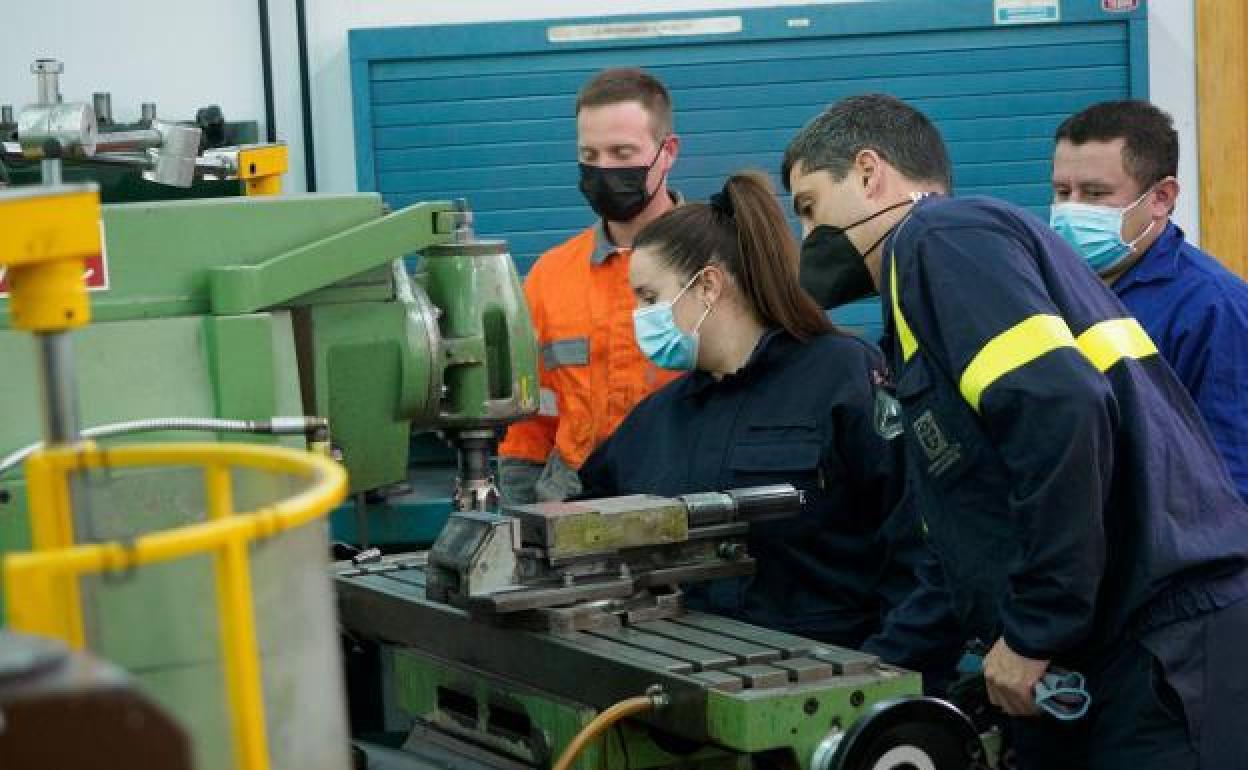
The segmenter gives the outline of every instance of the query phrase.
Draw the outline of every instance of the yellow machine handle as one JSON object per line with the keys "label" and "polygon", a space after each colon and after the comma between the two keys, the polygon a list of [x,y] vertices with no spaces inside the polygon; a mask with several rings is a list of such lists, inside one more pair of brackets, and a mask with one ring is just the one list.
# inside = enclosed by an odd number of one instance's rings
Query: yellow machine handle
{"label": "yellow machine handle", "polygon": [[91,318],[84,275],[86,260],[101,254],[101,221],[99,195],[95,185],[70,186],[36,187],[0,192],[0,267],[5,268],[10,292],[10,311],[13,327],[34,332],[57,332],[85,325]]}
{"label": "yellow machine handle", "polygon": [[241,148],[238,154],[238,177],[243,183],[243,191],[246,196],[269,195],[280,194],[282,187],[282,177],[288,170],[288,148],[283,144],[275,145],[260,145]]}

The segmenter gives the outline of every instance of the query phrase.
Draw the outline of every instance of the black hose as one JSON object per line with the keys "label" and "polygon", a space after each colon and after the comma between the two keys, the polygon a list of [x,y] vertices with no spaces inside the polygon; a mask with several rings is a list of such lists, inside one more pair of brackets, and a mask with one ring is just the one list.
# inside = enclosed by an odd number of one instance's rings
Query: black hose
{"label": "black hose", "polygon": [[263,92],[265,108],[265,132],[267,143],[273,143],[277,141],[272,65],[272,58],[268,0],[258,0],[258,7],[260,34]]}
{"label": "black hose", "polygon": [[315,164],[315,153],[308,56],[308,47],[305,0],[296,0],[295,4],[301,95],[301,104],[306,188],[307,192],[315,192],[317,188],[317,180]]}

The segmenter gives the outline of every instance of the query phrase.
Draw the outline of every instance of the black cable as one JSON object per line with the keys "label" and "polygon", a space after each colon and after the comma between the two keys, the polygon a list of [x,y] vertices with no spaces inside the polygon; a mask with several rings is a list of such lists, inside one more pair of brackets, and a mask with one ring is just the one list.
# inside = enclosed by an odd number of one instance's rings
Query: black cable
{"label": "black cable", "polygon": [[272,65],[272,58],[268,0],[258,0],[258,12],[259,16],[263,91],[265,107],[265,130],[267,143],[273,143],[277,141]]}
{"label": "black cable", "polygon": [[302,120],[306,186],[307,192],[314,192],[318,189],[315,165],[315,156],[308,57],[308,47],[305,0],[296,0],[295,5],[300,76]]}

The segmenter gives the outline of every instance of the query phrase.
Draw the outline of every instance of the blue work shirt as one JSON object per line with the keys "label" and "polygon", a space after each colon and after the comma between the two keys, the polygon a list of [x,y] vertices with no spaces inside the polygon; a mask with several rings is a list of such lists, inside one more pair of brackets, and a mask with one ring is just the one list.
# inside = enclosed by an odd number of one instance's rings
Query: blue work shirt
{"label": "blue work shirt", "polygon": [[1198,248],[1187,242],[1182,230],[1171,222],[1140,260],[1116,280],[1111,288],[1141,323],[1194,399],[1243,499],[1248,501],[1248,284]]}
{"label": "blue work shirt", "polygon": [[1075,670],[1099,659],[1130,635],[1231,604],[1248,593],[1248,514],[1189,395],[1142,328],[1111,291],[1047,225],[1017,207],[994,199],[930,197],[919,201],[886,242],[882,291],[887,337],[905,429],[907,474],[964,619],[985,642],[1001,633],[1012,650],[1029,658],[1055,660]]}
{"label": "blue work shirt", "polygon": [[757,570],[751,578],[687,586],[691,606],[846,647],[863,647],[898,665],[933,673],[953,663],[959,646],[931,631],[942,624],[952,636],[958,628],[947,593],[916,591],[916,563],[936,561],[924,542],[914,510],[900,503],[899,442],[884,440],[875,428],[873,406],[877,379],[885,377],[880,351],[855,337],[830,332],[802,343],[781,330],[767,331],[743,368],[718,380],[704,372],[691,372],[642,401],[585,463],[580,472],[586,498],[641,493],[669,496],[788,482],[807,492],[807,504],[797,518],[755,523],[746,541]]}

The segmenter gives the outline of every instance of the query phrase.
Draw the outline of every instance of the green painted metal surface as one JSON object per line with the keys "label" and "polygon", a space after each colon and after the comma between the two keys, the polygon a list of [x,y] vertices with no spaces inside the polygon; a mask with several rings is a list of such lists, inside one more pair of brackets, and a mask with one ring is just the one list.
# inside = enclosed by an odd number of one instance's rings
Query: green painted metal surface
{"label": "green painted metal surface", "polygon": [[435,227],[439,212],[449,211],[450,203],[418,204],[283,252],[258,262],[214,266],[209,272],[212,311],[219,315],[244,313],[285,303],[308,293],[402,258],[414,251],[450,239],[450,232],[438,232]]}
{"label": "green painted metal surface", "polygon": [[[421,719],[444,730],[524,762],[546,767],[597,713],[595,709],[519,684],[456,667],[408,648],[392,648],[396,705],[409,717]],[[679,755],[663,750],[648,730],[626,721],[589,745],[574,766],[579,770],[640,770],[676,767],[704,770],[746,770],[751,766],[749,758],[705,746]]]}
{"label": "green painted metal surface", "polygon": [[[277,413],[274,395],[277,375],[273,368],[275,352],[271,335],[265,333],[269,319],[266,313],[226,317],[210,317],[204,319],[204,346],[210,369],[210,376],[217,414],[237,419],[264,419]],[[270,438],[257,435],[256,441],[272,442]]]}
{"label": "green painted metal surface", "polygon": [[309,411],[329,418],[334,444],[341,449],[353,492],[399,481],[406,477],[411,421],[437,405],[434,371],[427,335],[412,325],[417,323],[402,302],[323,304],[301,311],[301,327],[312,342],[304,361],[312,388],[308,402]]}
{"label": "green painted metal surface", "polygon": [[427,250],[412,277],[442,312],[438,320],[447,362],[443,379],[447,389],[438,423],[446,427],[470,428],[501,423],[536,411],[538,396],[537,371],[537,346],[528,309],[513,262],[500,242],[489,242],[465,245],[452,244]]}
{"label": "green painted metal surface", "polygon": [[802,768],[807,768],[816,746],[834,729],[846,729],[876,703],[900,696],[922,694],[921,677],[916,673],[890,672],[892,677],[866,676],[850,676],[790,688],[781,693],[762,691],[745,691],[738,693],[710,692],[708,720],[711,734],[717,742],[743,752],[760,752],[789,747]]}
{"label": "green painted metal surface", "polygon": [[[846,730],[877,703],[922,692],[920,674],[883,667],[868,674],[839,676],[808,683],[731,692],[712,689],[707,691],[706,731],[713,742],[690,754],[670,754],[646,729],[629,724],[593,745],[578,768],[657,768],[703,766],[684,762],[706,762],[705,767],[752,767],[750,756],[788,757],[780,766],[808,769],[817,745],[833,732]],[[598,710],[540,690],[540,683],[521,684],[408,647],[391,647],[395,697],[400,708],[408,715],[521,760],[542,764],[541,748],[558,751]],[[532,728],[523,740],[499,741],[492,737],[487,715],[492,701],[523,714]]]}
{"label": "green painted metal surface", "polygon": [[[232,417],[219,411],[218,403],[239,402],[238,385],[226,384],[220,394],[215,386],[214,367],[229,367],[227,378],[247,374],[252,385],[248,398],[253,408],[264,405],[285,414],[302,413],[289,313],[275,312],[242,318],[231,328],[232,342],[240,351],[233,359],[209,352],[209,325],[216,327],[219,319],[195,317],[123,321],[90,325],[74,333],[73,338],[82,426],[161,416]],[[33,339],[24,332],[0,330],[0,410],[0,455],[42,438],[40,396]],[[182,432],[135,436],[136,441],[211,440],[213,435]]]}
{"label": "green painted metal surface", "polygon": [[[110,288],[91,294],[93,322],[210,314],[209,269],[217,266],[253,264],[378,218],[383,213],[380,198],[371,194],[292,196],[261,198],[242,198],[107,205],[102,208]],[[0,328],[9,326],[7,300],[0,298]]]}

